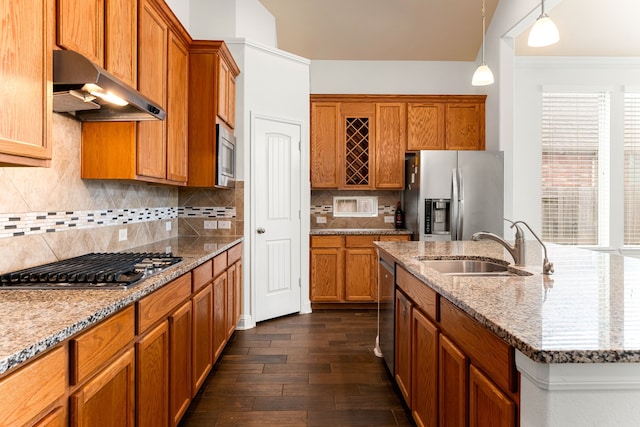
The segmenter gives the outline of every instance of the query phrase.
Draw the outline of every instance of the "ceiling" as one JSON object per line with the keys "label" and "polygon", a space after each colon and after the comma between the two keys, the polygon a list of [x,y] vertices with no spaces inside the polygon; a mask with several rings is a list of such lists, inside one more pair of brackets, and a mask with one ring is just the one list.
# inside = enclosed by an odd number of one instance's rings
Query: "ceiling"
{"label": "ceiling", "polygon": [[[441,61],[474,61],[481,47],[482,39],[481,0],[259,0],[275,18],[279,48],[312,60],[418,60]],[[640,56],[640,2],[636,0],[565,0],[547,12],[559,28],[561,39],[557,45],[544,48],[529,48],[526,43],[528,30],[516,39],[516,55],[584,56]],[[485,0],[487,29],[499,0]]]}

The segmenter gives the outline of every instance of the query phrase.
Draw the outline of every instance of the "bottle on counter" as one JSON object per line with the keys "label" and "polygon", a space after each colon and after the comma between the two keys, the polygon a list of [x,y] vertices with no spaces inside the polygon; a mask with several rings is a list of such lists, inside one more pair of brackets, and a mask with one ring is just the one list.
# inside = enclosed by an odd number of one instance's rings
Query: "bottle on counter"
{"label": "bottle on counter", "polygon": [[405,227],[404,213],[402,209],[401,208],[401,204],[398,200],[395,214],[395,218],[394,222],[396,230],[397,229],[404,229]]}

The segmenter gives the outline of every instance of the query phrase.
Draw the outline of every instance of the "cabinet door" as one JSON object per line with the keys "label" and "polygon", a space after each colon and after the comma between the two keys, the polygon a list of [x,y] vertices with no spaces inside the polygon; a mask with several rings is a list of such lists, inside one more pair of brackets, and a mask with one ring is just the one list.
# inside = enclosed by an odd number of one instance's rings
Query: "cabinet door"
{"label": "cabinet door", "polygon": [[485,146],[485,110],[484,103],[451,103],[446,105],[445,148],[449,150],[484,150]]}
{"label": "cabinet door", "polygon": [[407,151],[430,150],[441,150],[445,148],[445,109],[443,103],[409,103],[407,106]]}
{"label": "cabinet door", "polygon": [[73,394],[70,401],[71,427],[117,427],[134,426],[134,349],[130,348]]}
{"label": "cabinet door", "polygon": [[169,425],[176,426],[188,407],[191,400],[192,385],[191,380],[192,318],[191,301],[187,301],[169,317],[170,360],[169,383],[169,404],[170,416]]}
{"label": "cabinet door", "polygon": [[193,308],[193,337],[192,394],[193,396],[202,385],[211,369],[213,358],[213,335],[212,331],[213,311],[213,296],[212,285],[209,284],[192,298]]}
{"label": "cabinet door", "polygon": [[374,145],[376,132],[375,125],[375,107],[373,103],[342,103],[340,107],[341,125],[341,150],[340,154],[341,168],[341,189],[359,189],[366,190],[375,188],[374,175],[375,156]]}
{"label": "cabinet door", "polygon": [[344,272],[343,273],[344,259],[343,250],[339,248],[318,248],[311,250],[310,270],[311,278],[310,300],[316,302],[337,302],[342,300],[343,296]]}
{"label": "cabinet door", "polygon": [[515,403],[508,398],[503,392],[475,367],[471,365],[469,371],[469,427],[514,427],[516,424],[516,408]]}
{"label": "cabinet door", "polygon": [[229,266],[227,270],[227,294],[226,317],[226,335],[227,341],[231,336],[235,329],[235,315],[234,310],[235,302],[235,296],[236,276],[237,272],[236,267],[238,267],[234,264]]}
{"label": "cabinet door", "polygon": [[[105,23],[104,50],[104,65],[105,69],[136,89],[137,85],[137,9],[138,7],[137,0],[106,0],[105,11],[106,18]],[[75,0],[82,2],[85,0]]]}
{"label": "cabinet door", "polygon": [[396,382],[410,410],[412,401],[411,396],[411,364],[412,314],[412,304],[404,294],[400,291],[396,289],[395,306],[396,319],[395,334],[395,376]]}
{"label": "cabinet door", "polygon": [[227,276],[225,272],[216,278],[213,283],[213,301],[214,305],[213,314],[213,336],[214,362],[218,359],[227,341],[226,338],[227,334],[226,323],[226,309],[227,300],[226,296],[227,288]]}
{"label": "cabinet door", "polygon": [[217,95],[218,115],[224,122],[228,122],[229,118],[228,104],[229,86],[229,76],[230,72],[229,67],[223,59],[219,57],[218,60],[218,91]]}
{"label": "cabinet door", "polygon": [[339,147],[340,135],[339,116],[340,108],[338,103],[319,102],[311,103],[311,135],[310,152],[311,172],[311,188],[338,188],[339,184]]}
{"label": "cabinet door", "polygon": [[63,48],[77,51],[99,66],[104,67],[104,33],[105,11],[105,0],[57,0],[58,11],[57,18],[57,45]]}
{"label": "cabinet door", "polygon": [[0,20],[3,24],[2,59],[0,66],[0,166],[8,164],[31,166],[48,166],[47,160],[51,158],[51,139],[52,105],[51,86],[53,66],[52,61],[53,29],[55,4],[53,0],[29,1],[0,0]]}
{"label": "cabinet door", "polygon": [[405,103],[377,103],[375,112],[376,124],[375,160],[376,164],[375,173],[375,186],[379,189],[404,189],[404,166],[405,148],[407,143],[406,138],[406,107]]}
{"label": "cabinet door", "polygon": [[142,337],[136,344],[136,426],[141,427],[147,426],[151,427],[168,425],[169,351],[169,335],[168,322],[164,321]]}
{"label": "cabinet door", "polygon": [[467,422],[468,357],[444,335],[440,335],[439,354],[439,414],[440,426],[453,427],[465,427]]}
{"label": "cabinet door", "polygon": [[236,93],[236,81],[233,73],[229,72],[228,84],[227,91],[227,115],[228,117],[227,122],[231,129],[235,129],[235,115]]}
{"label": "cabinet door", "polygon": [[377,253],[375,249],[371,248],[347,248],[345,251],[345,301],[377,301]]}
{"label": "cabinet door", "polygon": [[412,401],[413,417],[418,426],[438,426],[438,345],[439,332],[438,327],[419,311],[414,308],[413,312],[412,335]]}
{"label": "cabinet door", "polygon": [[185,91],[188,86],[188,51],[186,45],[171,32],[168,49],[168,66],[167,123],[167,180],[185,184],[187,180],[187,162],[188,150],[187,141],[188,118],[187,111],[188,105]]}
{"label": "cabinet door", "polygon": [[[166,84],[168,27],[159,14],[152,5],[150,0],[140,0],[139,10],[138,47],[138,88],[141,93],[158,103],[161,107],[166,108]],[[165,180],[166,176],[166,158],[165,121],[143,121],[138,123],[137,148],[137,173],[141,176]]]}
{"label": "cabinet door", "polygon": [[63,407],[57,407],[39,420],[32,426],[35,427],[65,427],[68,425],[66,417],[65,408]]}
{"label": "cabinet door", "polygon": [[241,316],[242,308],[242,260],[235,263],[236,267],[235,281],[234,300],[234,322],[236,326],[237,326]]}

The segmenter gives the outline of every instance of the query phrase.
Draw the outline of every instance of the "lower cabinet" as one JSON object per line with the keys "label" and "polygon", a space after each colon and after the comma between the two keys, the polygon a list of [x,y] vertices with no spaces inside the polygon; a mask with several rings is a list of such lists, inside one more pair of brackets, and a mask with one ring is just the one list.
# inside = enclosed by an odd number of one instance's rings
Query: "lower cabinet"
{"label": "lower cabinet", "polygon": [[418,426],[463,427],[518,427],[519,387],[513,349],[447,300],[439,296],[430,288],[400,266],[396,266],[396,319],[395,380]]}
{"label": "lower cabinet", "polygon": [[187,409],[191,401],[192,394],[191,373],[192,338],[192,310],[191,301],[186,301],[182,306],[169,316],[169,339],[170,345],[169,358],[170,362],[169,379],[169,394],[170,426],[176,426]]}
{"label": "lower cabinet", "polygon": [[318,235],[311,237],[310,260],[310,301],[317,303],[367,303],[378,302],[378,276],[377,253],[373,241],[410,241],[410,235]]}
{"label": "lower cabinet", "polygon": [[168,402],[166,398],[168,394],[169,374],[169,334],[168,321],[166,320],[142,336],[136,344],[136,427],[151,427],[168,425]]}
{"label": "lower cabinet", "polygon": [[134,392],[135,388],[134,381],[135,376],[134,369],[134,349],[130,348],[103,369],[94,377],[72,394],[70,399],[71,427],[119,427],[134,426]]}
{"label": "lower cabinet", "polygon": [[213,282],[213,299],[214,305],[213,328],[213,339],[214,361],[218,359],[222,352],[227,341],[226,314],[225,312],[227,303],[226,293],[227,289],[227,274],[220,274]]}
{"label": "lower cabinet", "polygon": [[192,394],[194,395],[204,382],[212,367],[213,361],[213,334],[212,330],[213,308],[213,297],[212,284],[210,283],[192,297],[193,313],[193,329],[192,382]]}

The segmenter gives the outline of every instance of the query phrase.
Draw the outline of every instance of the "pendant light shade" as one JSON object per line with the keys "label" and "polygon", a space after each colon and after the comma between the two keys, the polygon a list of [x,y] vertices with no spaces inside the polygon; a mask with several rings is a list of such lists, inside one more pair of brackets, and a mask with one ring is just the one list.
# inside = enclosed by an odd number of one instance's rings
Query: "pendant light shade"
{"label": "pendant light shade", "polygon": [[484,0],[483,0],[482,5],[482,61],[481,65],[477,68],[473,75],[472,80],[472,86],[482,86],[489,85],[494,83],[494,77],[492,72],[485,62],[485,4]]}
{"label": "pendant light shade", "polygon": [[537,19],[532,28],[529,34],[528,41],[528,45],[532,47],[542,47],[551,45],[559,41],[559,33],[557,27],[545,12],[544,9],[544,0],[541,1],[541,14]]}

